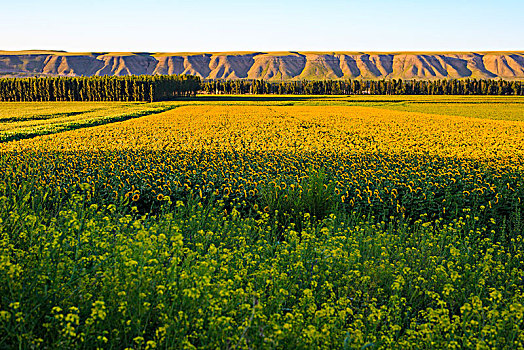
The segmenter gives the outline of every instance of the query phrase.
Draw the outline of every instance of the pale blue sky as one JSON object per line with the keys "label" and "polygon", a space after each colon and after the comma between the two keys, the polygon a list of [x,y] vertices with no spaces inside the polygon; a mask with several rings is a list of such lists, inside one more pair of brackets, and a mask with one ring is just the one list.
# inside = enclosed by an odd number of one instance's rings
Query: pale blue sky
{"label": "pale blue sky", "polygon": [[274,51],[281,50],[314,51],[331,51],[472,50],[524,50],[524,0],[487,1],[483,0],[432,0],[378,0],[362,1],[322,0],[315,1],[301,0],[214,0],[183,1],[151,0],[111,0],[67,1],[63,0],[25,1],[0,0],[0,50],[43,49],[60,49],[70,51],[148,51],[155,52],[208,51]]}

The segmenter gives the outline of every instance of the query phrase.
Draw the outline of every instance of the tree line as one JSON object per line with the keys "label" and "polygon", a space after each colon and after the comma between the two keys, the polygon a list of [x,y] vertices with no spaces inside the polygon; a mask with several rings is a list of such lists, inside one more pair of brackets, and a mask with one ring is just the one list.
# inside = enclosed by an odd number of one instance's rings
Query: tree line
{"label": "tree line", "polygon": [[154,101],[168,100],[179,97],[195,96],[198,92],[210,94],[287,94],[310,95],[341,95],[360,94],[383,95],[524,95],[524,82],[488,79],[410,80],[395,79],[385,80],[336,80],[271,82],[264,80],[209,80],[202,82],[200,77],[191,75],[142,75],[138,76],[52,77],[16,78],[0,78],[0,101],[16,102],[35,101]]}
{"label": "tree line", "polygon": [[178,97],[193,96],[201,89],[201,81],[199,77],[190,75],[160,75],[152,76],[143,75],[139,76],[125,76],[121,77],[113,76],[77,77],[45,77],[23,78],[0,78],[0,101],[16,102],[37,101],[150,101],[148,102],[167,100]]}
{"label": "tree line", "polygon": [[382,79],[384,80],[336,80],[271,82],[264,80],[212,80],[204,81],[202,85],[202,92],[210,94],[288,94],[311,95],[339,95],[360,94],[383,95],[524,95],[524,83],[519,81],[512,81],[488,79],[459,79],[422,80]]}

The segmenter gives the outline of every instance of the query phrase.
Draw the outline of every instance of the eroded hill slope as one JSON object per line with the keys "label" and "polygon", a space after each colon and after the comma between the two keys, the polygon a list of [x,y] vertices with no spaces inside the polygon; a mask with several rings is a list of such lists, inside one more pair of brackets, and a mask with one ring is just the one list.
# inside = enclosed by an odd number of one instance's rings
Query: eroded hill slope
{"label": "eroded hill slope", "polygon": [[392,78],[412,79],[481,78],[524,79],[524,52],[434,52],[420,53],[416,52],[378,53],[352,52],[268,52],[182,53],[71,53],[59,51],[0,51],[0,76],[13,76],[17,77],[41,75],[48,76],[134,75],[150,74],[195,74],[205,79],[256,79],[279,80],[322,79],[373,79]]}

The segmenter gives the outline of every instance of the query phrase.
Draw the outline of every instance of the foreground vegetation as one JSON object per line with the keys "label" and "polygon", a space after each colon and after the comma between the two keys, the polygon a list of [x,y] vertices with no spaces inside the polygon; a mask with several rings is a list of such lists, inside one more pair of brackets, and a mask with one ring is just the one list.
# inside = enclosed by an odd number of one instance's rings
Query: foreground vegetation
{"label": "foreground vegetation", "polygon": [[211,104],[180,107],[169,112],[111,124],[0,144],[0,347],[89,348],[315,348],[370,349],[496,348],[521,349],[524,342],[523,178],[524,124],[518,121],[476,119],[353,106],[227,106]]}

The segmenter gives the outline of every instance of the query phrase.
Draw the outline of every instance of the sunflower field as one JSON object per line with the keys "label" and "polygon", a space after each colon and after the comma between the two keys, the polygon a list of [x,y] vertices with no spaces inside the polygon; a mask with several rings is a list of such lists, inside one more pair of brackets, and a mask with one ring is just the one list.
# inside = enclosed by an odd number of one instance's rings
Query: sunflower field
{"label": "sunflower field", "polygon": [[[128,120],[0,143],[0,348],[95,349],[524,349],[524,121],[472,117],[473,103],[462,113],[438,113],[438,106],[428,113],[384,106],[357,106],[346,103],[319,105],[291,105],[212,103],[172,106]],[[514,102],[512,115],[524,114],[524,107]]]}

